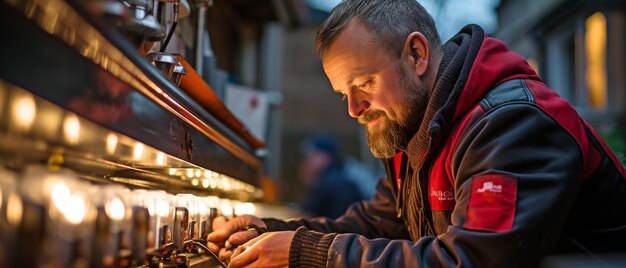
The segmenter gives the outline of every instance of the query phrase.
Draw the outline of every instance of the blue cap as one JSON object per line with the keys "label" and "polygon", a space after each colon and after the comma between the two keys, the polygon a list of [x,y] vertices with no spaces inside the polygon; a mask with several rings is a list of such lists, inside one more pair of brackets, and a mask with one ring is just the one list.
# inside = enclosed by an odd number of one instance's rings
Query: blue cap
{"label": "blue cap", "polygon": [[328,153],[335,157],[339,155],[338,148],[338,144],[337,140],[333,136],[325,134],[319,134],[306,139],[301,144],[300,148],[302,153],[305,154],[309,153],[313,151],[323,151]]}

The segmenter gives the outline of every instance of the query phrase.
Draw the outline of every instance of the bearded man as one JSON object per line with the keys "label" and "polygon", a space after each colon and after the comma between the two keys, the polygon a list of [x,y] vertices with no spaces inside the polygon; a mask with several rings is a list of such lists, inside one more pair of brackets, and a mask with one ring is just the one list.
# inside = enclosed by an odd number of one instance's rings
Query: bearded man
{"label": "bearded man", "polygon": [[388,176],[379,183],[376,194],[371,200],[355,203],[340,217],[334,220],[326,218],[283,220],[242,216],[226,222],[218,218],[208,239],[210,248],[230,263],[228,267],[427,267],[526,267],[539,265],[546,256],[556,254],[583,254],[597,261],[607,254],[626,251],[626,181],[624,168],[591,126],[580,117],[571,105],[546,86],[522,57],[508,50],[502,42],[487,36],[478,25],[468,25],[442,46],[432,19],[416,0],[345,0],[334,9],[318,31],[317,43],[325,71],[335,92],[344,96],[350,115],[366,126],[368,143],[374,156],[384,160]]}

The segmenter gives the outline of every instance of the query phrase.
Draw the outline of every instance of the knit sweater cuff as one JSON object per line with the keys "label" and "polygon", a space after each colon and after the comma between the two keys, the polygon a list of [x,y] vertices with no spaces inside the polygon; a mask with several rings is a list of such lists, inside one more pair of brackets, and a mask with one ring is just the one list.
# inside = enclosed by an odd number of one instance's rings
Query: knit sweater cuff
{"label": "knit sweater cuff", "polygon": [[337,234],[335,233],[328,234],[312,231],[303,226],[297,229],[291,243],[289,254],[289,267],[326,267],[328,253],[330,246]]}
{"label": "knit sweater cuff", "polygon": [[273,218],[264,218],[260,220],[263,220],[266,225],[268,230],[271,231],[291,231],[295,230],[302,225],[294,222],[288,222],[286,221]]}

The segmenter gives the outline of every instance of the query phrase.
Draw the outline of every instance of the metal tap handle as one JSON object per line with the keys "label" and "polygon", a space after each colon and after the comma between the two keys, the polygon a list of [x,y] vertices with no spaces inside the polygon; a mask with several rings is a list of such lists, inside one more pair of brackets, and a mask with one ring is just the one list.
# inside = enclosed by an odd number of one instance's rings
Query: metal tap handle
{"label": "metal tap handle", "polygon": [[172,235],[173,242],[173,246],[178,249],[182,249],[184,240],[184,233],[188,227],[188,212],[187,208],[183,207],[176,207],[175,209],[173,226]]}
{"label": "metal tap handle", "polygon": [[150,217],[148,209],[143,207],[134,206],[132,209],[132,217],[131,240],[131,253],[133,260],[136,264],[143,264],[146,258],[146,254],[145,254],[147,246],[148,228]]}

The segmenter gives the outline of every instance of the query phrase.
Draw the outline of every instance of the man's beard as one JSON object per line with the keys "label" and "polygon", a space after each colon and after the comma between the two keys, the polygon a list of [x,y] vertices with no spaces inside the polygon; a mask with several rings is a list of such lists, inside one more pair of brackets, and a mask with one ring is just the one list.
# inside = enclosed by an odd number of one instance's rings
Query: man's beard
{"label": "man's beard", "polygon": [[363,116],[358,119],[359,123],[364,124],[374,119],[378,118],[379,122],[372,126],[366,126],[366,138],[371,151],[374,156],[378,158],[392,158],[400,151],[405,150],[410,140],[418,130],[422,120],[428,99],[428,93],[424,84],[416,81],[410,77],[408,72],[402,66],[398,66],[398,72],[400,79],[400,85],[403,95],[403,109],[399,111],[398,118],[394,120],[390,118],[381,110],[374,110],[366,112]]}

